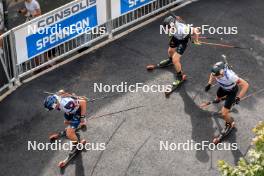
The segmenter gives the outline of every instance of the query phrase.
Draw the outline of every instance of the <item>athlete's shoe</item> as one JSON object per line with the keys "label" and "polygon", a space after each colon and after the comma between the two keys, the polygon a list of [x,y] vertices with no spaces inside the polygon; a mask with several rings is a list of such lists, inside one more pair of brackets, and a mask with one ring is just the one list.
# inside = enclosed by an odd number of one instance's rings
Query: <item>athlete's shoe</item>
{"label": "athlete's shoe", "polygon": [[217,98],[212,101],[213,104],[217,104],[221,102],[221,100]]}
{"label": "athlete's shoe", "polygon": [[172,64],[172,60],[169,58],[164,60],[163,60],[158,64],[156,65],[161,68],[164,67],[168,66]]}
{"label": "athlete's shoe", "polygon": [[176,86],[177,86],[183,81],[181,81],[177,79],[178,80],[176,80],[172,83],[173,87]]}

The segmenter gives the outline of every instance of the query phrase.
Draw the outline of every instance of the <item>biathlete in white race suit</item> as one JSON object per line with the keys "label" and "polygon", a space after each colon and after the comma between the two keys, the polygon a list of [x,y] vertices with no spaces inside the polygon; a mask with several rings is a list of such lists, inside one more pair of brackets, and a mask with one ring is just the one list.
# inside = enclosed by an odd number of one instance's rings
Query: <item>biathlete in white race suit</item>
{"label": "biathlete in white race suit", "polygon": [[[212,68],[208,83],[206,87],[205,88],[205,92],[209,91],[214,80],[218,83],[220,87],[218,88],[217,92],[217,96],[213,103],[218,103],[222,100],[226,100],[225,101],[223,108],[222,106],[221,113],[226,123],[225,128],[226,131],[234,127],[234,121],[232,117],[231,117],[229,113],[231,108],[234,104],[239,104],[240,100],[246,93],[249,87],[249,85],[246,81],[239,77],[238,77],[234,71],[230,69],[228,65],[223,62],[217,62]],[[239,92],[239,88],[241,89]]]}
{"label": "biathlete in white race suit", "polygon": [[169,43],[168,54],[169,58],[160,62],[158,65],[160,67],[165,67],[171,64],[172,62],[174,66],[177,74],[176,79],[173,83],[173,85],[178,85],[183,79],[183,74],[182,67],[180,61],[181,57],[184,53],[187,47],[189,40],[191,40],[191,36],[193,35],[195,45],[196,44],[200,44],[199,41],[199,31],[198,29],[184,23],[181,18],[177,16],[173,17],[174,16],[169,16],[164,19],[163,25],[169,32]]}
{"label": "biathlete in white race suit", "polygon": [[79,140],[76,134],[76,129],[79,127],[86,127],[86,122],[85,118],[86,112],[87,103],[86,99],[82,98],[83,97],[74,96],[61,90],[57,93],[53,95],[47,97],[44,101],[44,107],[49,111],[55,109],[59,111],[63,111],[65,120],[64,121],[65,125],[67,125],[66,131],[66,135],[68,139],[69,139],[75,144],[79,143],[77,142],[85,143],[85,140]]}

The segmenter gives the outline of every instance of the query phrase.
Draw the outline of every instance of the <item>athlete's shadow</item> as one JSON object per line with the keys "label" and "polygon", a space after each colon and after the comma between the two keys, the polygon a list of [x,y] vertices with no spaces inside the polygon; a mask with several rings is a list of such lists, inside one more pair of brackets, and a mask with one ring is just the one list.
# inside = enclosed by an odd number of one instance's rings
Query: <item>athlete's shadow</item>
{"label": "athlete's shadow", "polygon": [[[75,175],[78,176],[85,176],[84,171],[83,163],[82,158],[82,152],[80,152],[76,157],[74,161],[71,161],[68,165],[75,163],[76,167],[75,170]],[[67,169],[67,165],[65,168],[60,169],[60,174],[63,175],[65,174],[65,170]]]}
{"label": "athlete's shadow", "polygon": [[[231,145],[236,144],[237,144],[236,136],[237,128],[235,128],[228,136],[223,142],[230,143]],[[234,158],[234,164],[236,164],[239,160],[240,158],[244,156],[242,152],[239,149],[239,146],[237,146],[238,148],[235,150],[231,150],[232,153]],[[218,127],[219,132],[222,131],[223,127],[220,125],[219,118],[216,118],[213,114],[212,118],[213,117]],[[236,110],[235,112],[237,112]]]}
{"label": "athlete's shadow", "polygon": [[78,176],[85,176],[83,163],[82,156],[82,152],[79,152],[74,158],[73,160],[69,162],[69,164],[65,167],[61,169],[60,170],[60,174],[63,175],[64,175],[67,168],[67,166],[72,165],[70,164],[75,164],[75,175]]}
{"label": "athlete's shadow", "polygon": [[[190,116],[191,124],[192,122],[192,140],[193,140],[197,143],[202,143],[203,141],[207,141],[212,142],[215,133],[218,134],[224,126],[220,125],[224,123],[225,122],[220,122],[222,118],[219,114],[212,115],[212,112],[201,109],[186,92],[185,84],[183,84],[178,92],[182,98],[184,103],[184,109],[186,113]],[[210,158],[209,157],[209,151],[207,150],[197,150],[196,153],[196,157],[199,161],[204,162],[208,162]],[[240,159],[239,158],[243,156],[240,150],[239,149],[235,150],[231,150],[234,157],[234,161],[236,162]],[[236,136],[235,132],[236,130],[235,129],[225,141],[229,143],[235,143],[236,141]],[[216,122],[217,128],[213,128],[213,120]]]}
{"label": "athlete's shadow", "polygon": [[85,176],[84,168],[83,163],[82,156],[82,152],[76,157],[75,166],[76,164],[75,171],[75,175],[78,176]]}
{"label": "athlete's shadow", "polygon": [[[190,118],[192,125],[192,140],[193,140],[197,143],[202,143],[203,141],[207,141],[211,142],[212,141],[212,137],[215,131],[213,127],[213,122],[211,117],[211,113],[203,110],[197,106],[193,100],[187,93],[185,89],[185,85],[184,83],[179,91],[178,91],[183,100],[184,104],[184,109],[186,113],[190,116]],[[205,150],[197,150],[196,153],[196,157],[199,161],[204,162],[208,162],[209,158],[209,153]]]}
{"label": "athlete's shadow", "polygon": [[[82,157],[82,153],[85,152],[86,152],[85,149],[83,151],[79,151],[77,155],[69,162],[67,166],[61,169],[60,170],[60,174],[63,175],[65,174],[65,170],[66,170],[68,165],[75,164],[75,175],[78,176],[83,176],[85,175],[84,170]],[[76,133],[79,139],[80,139],[80,133]]]}

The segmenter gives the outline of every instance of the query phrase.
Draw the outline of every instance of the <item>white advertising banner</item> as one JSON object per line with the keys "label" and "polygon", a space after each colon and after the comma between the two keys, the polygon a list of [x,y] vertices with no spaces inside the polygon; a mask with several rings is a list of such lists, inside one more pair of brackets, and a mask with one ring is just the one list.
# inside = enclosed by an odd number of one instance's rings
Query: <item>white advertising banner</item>
{"label": "white advertising banner", "polygon": [[124,14],[134,10],[140,7],[150,3],[156,0],[111,0],[112,17],[112,18],[116,18]]}
{"label": "white advertising banner", "polygon": [[102,24],[106,22],[106,1],[102,0],[79,0],[74,2],[57,9],[43,16],[36,19],[32,20],[32,24],[23,27],[19,27],[14,29],[17,56],[18,60],[17,59],[18,65],[22,63],[67,41],[72,39],[83,33],[88,31],[92,28]]}

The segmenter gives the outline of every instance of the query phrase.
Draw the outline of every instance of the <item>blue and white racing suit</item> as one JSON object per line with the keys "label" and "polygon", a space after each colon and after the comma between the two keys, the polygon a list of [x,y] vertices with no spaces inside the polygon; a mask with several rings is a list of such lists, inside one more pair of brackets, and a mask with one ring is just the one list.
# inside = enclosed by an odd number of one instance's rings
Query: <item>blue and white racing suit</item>
{"label": "blue and white racing suit", "polygon": [[59,104],[59,106],[58,110],[63,111],[64,113],[64,118],[68,121],[70,121],[70,127],[75,129],[78,128],[79,125],[81,120],[80,118],[81,114],[81,107],[80,109],[79,101],[77,99],[70,97],[64,97],[56,96],[58,100]]}

